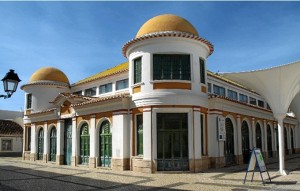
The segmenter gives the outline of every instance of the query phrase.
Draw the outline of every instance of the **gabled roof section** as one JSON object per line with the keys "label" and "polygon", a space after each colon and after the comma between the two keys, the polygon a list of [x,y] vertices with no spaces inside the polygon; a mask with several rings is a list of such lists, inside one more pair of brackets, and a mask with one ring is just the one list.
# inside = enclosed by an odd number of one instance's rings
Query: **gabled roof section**
{"label": "gabled roof section", "polygon": [[91,76],[77,82],[71,85],[72,87],[75,86],[86,83],[96,80],[100,79],[117,74],[125,72],[129,71],[128,70],[129,66],[128,62],[124,62],[124,63],[118,65],[112,68],[108,69],[104,71]]}
{"label": "gabled roof section", "polygon": [[70,100],[72,102],[82,102],[89,101],[97,98],[93,97],[84,96],[75,94],[74,94],[63,92],[64,93],[59,93],[54,100],[49,102],[50,103],[54,103],[52,104],[58,105],[61,101]]}
{"label": "gabled roof section", "polygon": [[108,96],[96,98],[92,100],[81,103],[73,104],[70,106],[75,107],[82,106],[91,104],[100,103],[115,101],[117,100],[115,99],[129,98],[130,96],[129,92],[125,92],[121,93]]}
{"label": "gabled roof section", "polygon": [[7,120],[0,120],[0,134],[3,135],[23,135],[23,128],[17,123],[13,121]]}

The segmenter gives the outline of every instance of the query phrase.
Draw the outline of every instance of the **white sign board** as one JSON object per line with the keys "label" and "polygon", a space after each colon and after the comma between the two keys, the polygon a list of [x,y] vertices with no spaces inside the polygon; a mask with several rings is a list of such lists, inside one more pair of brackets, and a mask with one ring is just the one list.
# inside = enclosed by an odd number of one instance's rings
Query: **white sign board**
{"label": "white sign board", "polygon": [[256,163],[257,160],[257,162],[258,166],[261,172],[265,172],[266,170],[266,168],[262,154],[260,149],[255,149],[253,153],[253,151],[251,152],[251,156],[248,168],[248,171],[254,171]]}
{"label": "white sign board", "polygon": [[226,133],[225,122],[225,118],[221,116],[219,116],[217,117],[218,129],[218,141],[226,141]]}

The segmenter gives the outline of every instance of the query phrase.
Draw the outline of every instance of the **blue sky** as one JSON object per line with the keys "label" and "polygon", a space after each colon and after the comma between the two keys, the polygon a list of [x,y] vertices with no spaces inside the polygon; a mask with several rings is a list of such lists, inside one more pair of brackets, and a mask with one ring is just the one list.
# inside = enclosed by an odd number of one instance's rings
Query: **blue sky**
{"label": "blue sky", "polygon": [[[137,32],[144,22],[157,15],[169,13],[178,15],[190,21],[198,31],[200,36],[210,41],[215,46],[215,51],[207,60],[208,70],[224,72],[243,71],[259,69],[285,64],[300,60],[300,2],[155,2],[0,2],[0,64],[1,68],[0,77],[4,76],[9,69],[15,69],[22,81],[20,85],[27,83],[32,73],[41,67],[50,66],[61,69],[68,77],[72,84],[79,80],[126,61],[122,54],[121,50],[124,44],[135,36]],[[24,92],[20,89],[9,99],[0,98],[0,110],[23,110]],[[0,94],[4,94],[1,84]]]}

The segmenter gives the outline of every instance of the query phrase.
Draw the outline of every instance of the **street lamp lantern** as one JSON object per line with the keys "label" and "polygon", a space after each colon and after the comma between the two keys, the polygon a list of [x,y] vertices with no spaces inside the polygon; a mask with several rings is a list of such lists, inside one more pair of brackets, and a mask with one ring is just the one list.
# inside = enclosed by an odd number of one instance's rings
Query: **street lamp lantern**
{"label": "street lamp lantern", "polygon": [[10,69],[10,70],[1,81],[3,81],[4,91],[8,94],[6,95],[0,95],[0,97],[4,97],[6,100],[6,98],[10,98],[11,96],[16,90],[19,82],[21,81],[16,73],[14,73],[14,70]]}

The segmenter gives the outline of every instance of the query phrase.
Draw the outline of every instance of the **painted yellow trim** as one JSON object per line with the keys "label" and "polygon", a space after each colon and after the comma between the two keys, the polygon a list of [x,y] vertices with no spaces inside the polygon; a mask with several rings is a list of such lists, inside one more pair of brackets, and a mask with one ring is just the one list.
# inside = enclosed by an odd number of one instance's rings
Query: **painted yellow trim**
{"label": "painted yellow trim", "polygon": [[141,86],[137,86],[133,88],[133,92],[134,94],[137,93],[141,92]]}
{"label": "painted yellow trim", "polygon": [[162,83],[154,83],[153,85],[153,89],[182,89],[191,90],[191,83],[187,83],[173,82],[164,82]]}
{"label": "painted yellow trim", "polygon": [[206,86],[201,86],[201,92],[206,93],[207,91],[207,90]]}

